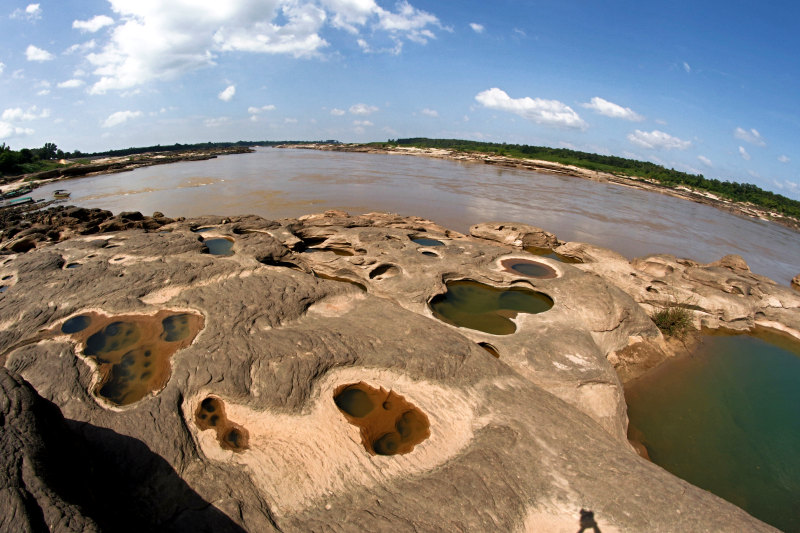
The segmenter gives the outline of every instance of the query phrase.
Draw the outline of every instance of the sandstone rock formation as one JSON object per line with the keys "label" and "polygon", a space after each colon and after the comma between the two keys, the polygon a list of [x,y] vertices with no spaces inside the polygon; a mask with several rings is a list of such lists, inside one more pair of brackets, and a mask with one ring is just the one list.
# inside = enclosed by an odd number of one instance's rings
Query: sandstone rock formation
{"label": "sandstone rock formation", "polygon": [[[71,460],[80,472],[104,471],[108,462],[120,465],[103,484],[87,478],[101,504],[121,494],[133,494],[125,515],[82,501],[48,477],[49,466],[25,470],[30,462],[4,452],[3,461],[17,493],[0,502],[3,515],[38,520],[41,514],[25,502],[36,501],[47,523],[64,523],[62,530],[116,526],[145,529],[281,531],[355,530],[484,531],[575,531],[583,508],[593,510],[602,531],[775,531],[738,508],[675,477],[637,455],[626,440],[627,420],[621,382],[615,368],[637,367],[625,358],[628,346],[645,343],[665,354],[663,337],[646,313],[674,284],[677,298],[691,297],[700,323],[741,328],[758,325],[798,332],[799,295],[748,272],[737,259],[706,266],[662,255],[631,262],[613,253],[586,245],[562,243],[520,225],[486,226],[479,239],[459,234],[422,219],[377,213],[355,216],[333,212],[293,220],[269,221],[254,217],[207,217],[118,232],[86,234],[0,257],[0,360],[8,373],[3,382],[5,428],[14,420],[5,407],[17,397],[52,406],[49,420],[62,419],[60,434],[90,451]],[[60,329],[66,320],[92,311],[110,315],[152,315],[160,311],[202,314],[204,326],[191,345],[171,356],[171,374],[165,386],[126,406],[113,406],[94,395],[96,373],[83,348]],[[450,280],[469,279],[499,287],[522,287],[545,293],[555,302],[550,311],[516,315],[513,335],[494,335],[449,325],[434,318],[428,303]],[[360,431],[338,408],[333,396],[343,385],[363,382],[397,394],[428,418],[430,435],[403,455],[373,455],[363,446]],[[532,257],[518,248],[533,242],[585,260],[580,266],[537,258],[558,274],[548,280],[508,272],[502,260]],[[3,449],[27,449],[17,441],[39,442],[29,455],[57,453],[58,445],[35,420],[3,434]],[[224,404],[224,419],[247,439],[231,442],[202,418]],[[234,239],[232,257],[207,255],[202,240],[221,236]],[[423,236],[441,241],[445,246],[421,246],[410,239]],[[17,409],[16,419],[24,421],[32,409]],[[491,345],[500,357],[493,357],[483,346]],[[514,238],[501,232],[513,226]]]}

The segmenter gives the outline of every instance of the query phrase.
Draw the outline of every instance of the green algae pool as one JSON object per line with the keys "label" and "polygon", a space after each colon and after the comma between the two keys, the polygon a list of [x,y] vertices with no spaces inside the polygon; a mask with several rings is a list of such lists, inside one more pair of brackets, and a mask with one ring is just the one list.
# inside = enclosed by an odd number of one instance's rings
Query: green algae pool
{"label": "green algae pool", "polygon": [[544,294],[532,290],[515,287],[506,289],[494,287],[469,280],[447,282],[447,291],[433,298],[430,303],[430,307],[435,317],[453,325],[477,330],[496,335],[513,334],[516,330],[516,326],[512,319],[519,313],[537,314],[548,310],[553,306],[553,300]]}
{"label": "green algae pool", "polygon": [[627,387],[626,397],[632,430],[629,434],[645,444],[652,461],[678,476],[741,507],[754,516],[787,532],[800,532],[800,386],[800,347],[774,335],[763,334],[758,336],[706,336],[695,354],[666,362]]}

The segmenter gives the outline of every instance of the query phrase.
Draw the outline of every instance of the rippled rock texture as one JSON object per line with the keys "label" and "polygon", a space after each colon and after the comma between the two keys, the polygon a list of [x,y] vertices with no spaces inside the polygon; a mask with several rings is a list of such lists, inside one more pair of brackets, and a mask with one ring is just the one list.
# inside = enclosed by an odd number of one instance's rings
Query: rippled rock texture
{"label": "rippled rock texture", "polygon": [[[269,221],[256,217],[205,217],[124,231],[75,234],[66,240],[38,241],[35,248],[0,256],[0,354],[3,364],[3,462],[6,479],[0,510],[5,530],[37,530],[43,522],[58,530],[341,531],[417,530],[422,531],[577,531],[581,509],[591,509],[602,531],[773,530],[732,505],[673,476],[638,456],[626,440],[627,419],[620,377],[643,365],[625,350],[646,345],[660,358],[666,351],[664,339],[647,312],[673,286],[678,297],[692,296],[699,323],[798,330],[798,294],[749,272],[745,264],[730,258],[708,266],[661,255],[630,262],[611,252],[576,243],[562,243],[542,230],[511,224],[487,224],[475,237],[458,234],[423,219],[376,213],[359,216],[330,212],[293,220]],[[470,280],[504,291],[541,293],[554,305],[541,313],[508,312],[514,331],[501,336],[438,320],[430,303],[459,280]],[[117,352],[140,350],[130,368],[144,371],[145,349],[125,345],[125,329],[114,322],[138,323],[130,317],[159,317],[138,336],[178,343],[158,384],[130,403],[102,398],[103,365]],[[231,256],[212,256],[203,242],[217,237],[232,241]],[[532,277],[507,266],[531,261],[547,266],[547,277]],[[584,261],[573,264],[522,250],[531,245]],[[66,452],[70,469],[58,470]]]}

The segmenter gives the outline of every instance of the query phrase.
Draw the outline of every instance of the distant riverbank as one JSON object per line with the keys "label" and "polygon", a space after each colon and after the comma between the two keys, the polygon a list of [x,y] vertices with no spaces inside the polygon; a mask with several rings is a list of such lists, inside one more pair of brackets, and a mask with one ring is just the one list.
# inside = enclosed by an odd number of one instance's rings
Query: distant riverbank
{"label": "distant riverbank", "polygon": [[292,144],[278,145],[277,148],[305,149],[327,151],[406,155],[418,156],[486,164],[582,178],[600,182],[607,182],[629,187],[651,191],[711,206],[738,215],[777,223],[800,232],[800,220],[744,202],[735,202],[706,191],[694,190],[684,186],[672,187],[666,186],[652,179],[629,177],[554,162],[497,155],[491,155],[486,153],[436,148],[421,148],[406,146],[379,146],[362,144]]}
{"label": "distant riverbank", "polygon": [[35,187],[54,181],[72,178],[130,171],[143,167],[188,161],[201,161],[215,158],[221,155],[239,154],[252,152],[253,148],[237,146],[230,147],[203,149],[192,149],[184,151],[156,152],[148,152],[140,154],[99,158],[84,162],[75,162],[64,160],[61,167],[39,172],[6,178],[6,183],[0,184],[0,192],[4,193],[24,185]]}

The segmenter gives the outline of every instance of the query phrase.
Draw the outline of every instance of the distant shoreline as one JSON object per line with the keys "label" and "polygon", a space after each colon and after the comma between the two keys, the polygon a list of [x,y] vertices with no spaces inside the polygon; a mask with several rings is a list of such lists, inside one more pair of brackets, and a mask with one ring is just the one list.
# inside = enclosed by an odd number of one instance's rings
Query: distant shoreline
{"label": "distant shoreline", "polygon": [[5,192],[26,185],[36,188],[47,183],[66,179],[116,173],[130,171],[142,167],[188,161],[201,161],[215,158],[222,155],[249,153],[254,150],[249,147],[238,147],[233,147],[202,149],[189,149],[184,151],[154,152],[148,152],[140,154],[120,156],[102,157],[87,163],[64,164],[62,167],[14,177],[0,185],[0,191]]}
{"label": "distant shoreline", "polygon": [[748,203],[732,201],[706,191],[698,191],[682,186],[674,188],[663,185],[655,180],[617,175],[554,162],[495,155],[479,152],[458,151],[449,149],[433,148],[420,148],[404,146],[382,147],[363,144],[283,144],[274,147],[327,151],[368,153],[417,156],[485,164],[588,179],[593,181],[604,182],[655,192],[711,206],[739,216],[758,219],[779,224],[800,233],[800,220],[767,210]]}

